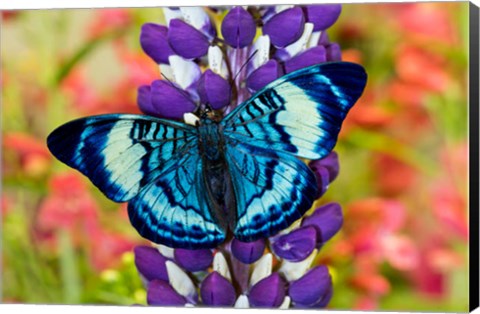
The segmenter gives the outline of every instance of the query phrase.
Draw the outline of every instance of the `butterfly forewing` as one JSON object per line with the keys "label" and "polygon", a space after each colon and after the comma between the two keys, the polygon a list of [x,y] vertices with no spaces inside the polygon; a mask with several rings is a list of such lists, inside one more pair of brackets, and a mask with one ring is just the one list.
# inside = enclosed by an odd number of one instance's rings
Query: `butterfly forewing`
{"label": "butterfly forewing", "polygon": [[229,114],[222,122],[226,136],[241,142],[247,142],[252,145],[264,148],[291,153],[299,157],[310,159],[319,159],[325,157],[334,147],[343,121],[347,113],[362,93],[366,83],[366,73],[362,67],[353,63],[338,62],[318,65],[296,71],[282,77],[271,83]]}
{"label": "butterfly forewing", "polygon": [[147,116],[135,115],[113,114],[78,119],[63,125],[50,134],[47,140],[48,148],[59,160],[83,173],[109,198],[118,202],[129,201],[129,215],[134,226],[143,236],[155,242],[177,247],[212,247],[224,240],[224,232],[214,221],[210,213],[210,204],[208,198],[203,191],[201,165],[197,147],[198,137],[196,128],[182,123]]}

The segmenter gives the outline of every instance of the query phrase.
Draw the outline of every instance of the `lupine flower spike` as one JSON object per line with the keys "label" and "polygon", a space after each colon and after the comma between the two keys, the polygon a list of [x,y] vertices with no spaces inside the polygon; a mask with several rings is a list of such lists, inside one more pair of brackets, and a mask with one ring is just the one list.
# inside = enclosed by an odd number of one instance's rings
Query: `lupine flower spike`
{"label": "lupine flower spike", "polygon": [[[218,33],[211,17],[216,21],[223,10],[194,8],[164,8],[166,25],[147,23],[142,27],[140,42],[143,49],[159,66],[167,80],[157,80],[138,89],[138,105],[145,114],[166,118],[181,120],[203,104],[207,104],[225,115],[261,88],[283,75],[302,68],[323,62],[341,60],[339,44],[329,42],[326,30],[340,17],[341,5],[325,5],[258,7],[233,7],[225,14]],[[330,203],[320,207],[287,229],[272,237],[247,243],[234,239],[214,250],[204,249],[197,250],[171,249],[161,245],[153,247],[141,246],[135,248],[135,264],[147,290],[148,305],[189,306],[201,305],[230,307],[309,308],[322,308],[328,305],[333,293],[332,279],[325,265],[311,267],[315,257],[325,242],[332,238],[342,226],[343,218],[340,204]],[[309,165],[317,178],[318,192],[317,198],[321,197],[339,173],[338,155],[333,152],[322,160],[312,161]]]}

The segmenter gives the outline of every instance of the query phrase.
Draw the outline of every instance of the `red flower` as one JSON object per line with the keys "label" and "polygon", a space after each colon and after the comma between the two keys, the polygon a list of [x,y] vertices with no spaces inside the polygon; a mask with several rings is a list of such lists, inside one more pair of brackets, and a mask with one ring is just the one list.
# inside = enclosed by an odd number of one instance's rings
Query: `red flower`
{"label": "red flower", "polygon": [[447,181],[441,181],[434,186],[432,192],[432,206],[434,214],[447,230],[461,237],[464,241],[468,241],[468,234],[467,205],[465,197],[461,194],[451,182]]}
{"label": "red flower", "polygon": [[93,239],[89,242],[88,251],[89,252],[91,261],[95,269],[102,270],[114,267],[120,263],[123,253],[131,252],[135,246],[140,243],[133,241],[124,235],[122,234],[100,229],[95,229],[89,236]]}
{"label": "red flower", "polygon": [[453,22],[449,15],[449,7],[445,4],[440,5],[433,3],[415,3],[417,4],[406,5],[400,10],[396,18],[399,24],[399,30],[403,31],[408,36],[414,37],[413,40],[418,39],[418,41],[432,41],[432,40],[450,45],[454,44],[458,39],[456,35],[456,30],[454,29]]}
{"label": "red flower", "polygon": [[377,189],[382,195],[389,196],[395,196],[405,192],[412,188],[417,178],[417,173],[413,167],[387,154],[379,153],[373,155],[372,169],[375,177],[373,181]]}
{"label": "red flower", "polygon": [[131,12],[125,9],[103,9],[101,10],[96,10],[95,12],[96,14],[94,22],[90,25],[89,30],[89,36],[93,38],[101,36],[108,32],[111,32],[122,28],[126,28],[132,21]]}
{"label": "red flower", "polygon": [[397,49],[396,64],[396,71],[398,75],[403,81],[411,83],[421,87],[429,91],[439,92],[443,92],[451,85],[451,80],[445,68],[447,64],[445,60],[438,54],[432,53],[412,45],[404,44]]}
{"label": "red flower", "polygon": [[[32,176],[38,176],[43,174],[47,171],[51,161],[51,156],[43,141],[41,141],[28,134],[17,132],[13,132],[3,135],[3,146],[5,154],[3,155],[4,163],[3,168],[6,174],[15,174],[15,163],[17,163],[26,174]],[[9,160],[8,158],[11,158],[15,160]]]}
{"label": "red flower", "polygon": [[63,230],[69,233],[72,240],[73,244],[77,246],[85,242],[92,233],[98,229],[98,208],[97,204],[86,188],[85,183],[79,175],[70,172],[52,176],[49,185],[50,192],[40,205],[37,220],[37,230],[41,238],[53,245],[55,242],[55,233],[59,230]]}

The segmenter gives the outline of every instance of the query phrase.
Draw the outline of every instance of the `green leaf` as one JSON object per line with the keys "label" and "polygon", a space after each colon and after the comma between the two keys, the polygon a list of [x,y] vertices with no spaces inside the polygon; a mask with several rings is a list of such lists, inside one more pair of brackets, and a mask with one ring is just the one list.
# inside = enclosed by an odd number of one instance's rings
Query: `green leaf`
{"label": "green leaf", "polygon": [[69,234],[65,231],[59,231],[58,236],[60,256],[60,274],[62,279],[63,287],[63,298],[65,303],[70,304],[76,304],[80,303],[81,293],[82,287],[81,287],[75,253],[73,248]]}

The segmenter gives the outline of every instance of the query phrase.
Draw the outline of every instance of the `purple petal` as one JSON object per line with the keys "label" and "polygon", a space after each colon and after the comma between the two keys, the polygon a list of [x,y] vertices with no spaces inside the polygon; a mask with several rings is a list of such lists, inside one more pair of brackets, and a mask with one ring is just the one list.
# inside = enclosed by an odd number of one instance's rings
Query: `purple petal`
{"label": "purple petal", "polygon": [[276,60],[271,59],[266,63],[256,69],[251,73],[247,79],[247,87],[253,91],[257,91],[259,90],[282,75],[281,72],[281,68]]}
{"label": "purple petal", "polygon": [[158,116],[166,118],[174,118],[179,119],[183,118],[183,114],[194,111],[196,107],[194,102],[188,96],[187,92],[183,91],[178,87],[174,87],[169,81],[157,80],[152,83],[151,90],[152,106],[155,113]]}
{"label": "purple petal", "polygon": [[231,246],[232,253],[239,261],[245,264],[250,264],[257,261],[263,254],[265,247],[265,240],[261,239],[251,242],[242,242],[237,239],[233,239]]}
{"label": "purple petal", "polygon": [[238,6],[230,10],[223,20],[221,27],[221,32],[223,36],[225,41],[231,46],[235,48],[243,48],[251,44],[255,36],[256,32],[256,27],[255,22],[252,16],[245,10],[242,7]]}
{"label": "purple petal", "polygon": [[146,280],[150,281],[155,279],[168,280],[168,276],[165,263],[168,259],[158,252],[158,250],[152,247],[144,246],[138,246],[134,248],[135,262],[136,267],[139,272]]}
{"label": "purple petal", "polygon": [[272,273],[271,275],[261,280],[257,283],[250,289],[249,296],[249,301],[251,306],[258,307],[267,307],[272,308],[280,306],[284,299],[286,289],[284,280],[280,277],[278,273]]}
{"label": "purple petal", "polygon": [[304,7],[304,10],[307,22],[310,22],[314,24],[314,31],[319,31],[327,29],[335,23],[341,13],[342,7],[340,4],[322,4],[318,5],[308,5]]}
{"label": "purple petal", "polygon": [[327,56],[327,60],[330,61],[341,61],[342,57],[341,53],[341,49],[339,45],[337,43],[333,43],[329,45],[328,45],[326,49]]}
{"label": "purple petal", "polygon": [[290,59],[285,62],[285,72],[288,73],[292,72],[296,70],[317,64],[322,63],[326,61],[326,51],[325,47],[321,46],[315,46]]}
{"label": "purple petal", "polygon": [[148,115],[156,115],[155,111],[152,104],[151,95],[151,87],[147,85],[143,85],[138,88],[137,93],[137,103],[139,107],[142,112]]}
{"label": "purple petal", "polygon": [[328,293],[332,285],[331,277],[326,266],[323,265],[315,267],[309,271],[301,278],[290,283],[288,293],[296,307],[309,307],[319,303]]}
{"label": "purple petal", "polygon": [[280,12],[267,21],[263,28],[263,33],[269,35],[271,40],[272,44],[278,47],[284,47],[294,42],[299,39],[303,32],[305,22],[304,15],[300,7],[295,7]]}
{"label": "purple petal", "polygon": [[194,250],[182,249],[175,249],[174,253],[174,257],[178,264],[182,267],[188,271],[193,272],[204,270],[208,268],[211,264],[213,260],[213,255],[210,249],[205,249]]}
{"label": "purple petal", "polygon": [[326,31],[322,31],[320,34],[320,37],[317,44],[326,46],[330,44],[329,36],[328,35]]}
{"label": "purple petal", "polygon": [[219,75],[208,69],[203,74],[198,83],[197,89],[200,96],[201,101],[205,104],[207,103],[211,105],[213,109],[220,109],[230,103],[231,96],[231,92],[229,83],[223,78]]}
{"label": "purple petal", "polygon": [[295,262],[301,261],[308,257],[312,253],[316,246],[317,234],[315,227],[311,226],[306,226],[294,230],[288,234],[282,235],[275,239],[272,246],[274,253],[280,257],[290,261]]}
{"label": "purple petal", "polygon": [[147,302],[149,305],[170,306],[182,306],[186,304],[186,300],[171,287],[168,282],[161,280],[154,280],[149,283],[147,291]]}
{"label": "purple petal", "polygon": [[329,288],[322,298],[315,304],[310,307],[315,308],[322,308],[326,307],[329,303],[333,295],[333,288],[331,285]]}
{"label": "purple petal", "polygon": [[145,53],[153,59],[157,63],[169,64],[168,57],[174,53],[168,42],[167,37],[168,30],[166,26],[151,23],[147,23],[142,26],[140,37],[140,42],[141,46]]}
{"label": "purple petal", "polygon": [[205,305],[212,306],[231,306],[235,303],[236,299],[236,295],[235,290],[231,283],[225,278],[217,272],[213,270],[203,281],[200,288],[200,293],[202,300]]}
{"label": "purple petal", "polygon": [[317,192],[316,199],[317,199],[324,195],[328,188],[330,181],[330,175],[327,168],[322,166],[316,166],[316,167],[312,169],[315,175],[317,183]]}
{"label": "purple petal", "polygon": [[329,174],[329,181],[331,182],[336,179],[339,173],[339,164],[338,155],[336,152],[332,151],[329,155],[322,159],[312,161],[309,163],[309,167],[315,172],[316,167],[324,167],[328,170]]}
{"label": "purple petal", "polygon": [[168,32],[168,40],[173,50],[179,55],[183,57],[188,59],[197,58],[203,56],[208,52],[209,42],[207,37],[201,32],[185,22],[179,19],[172,19],[170,22]]}
{"label": "purple petal", "polygon": [[324,243],[334,236],[340,229],[343,223],[343,216],[341,206],[337,203],[329,203],[316,209],[313,214],[304,218],[302,222],[302,226],[314,226],[317,231],[317,245],[320,245]]}

